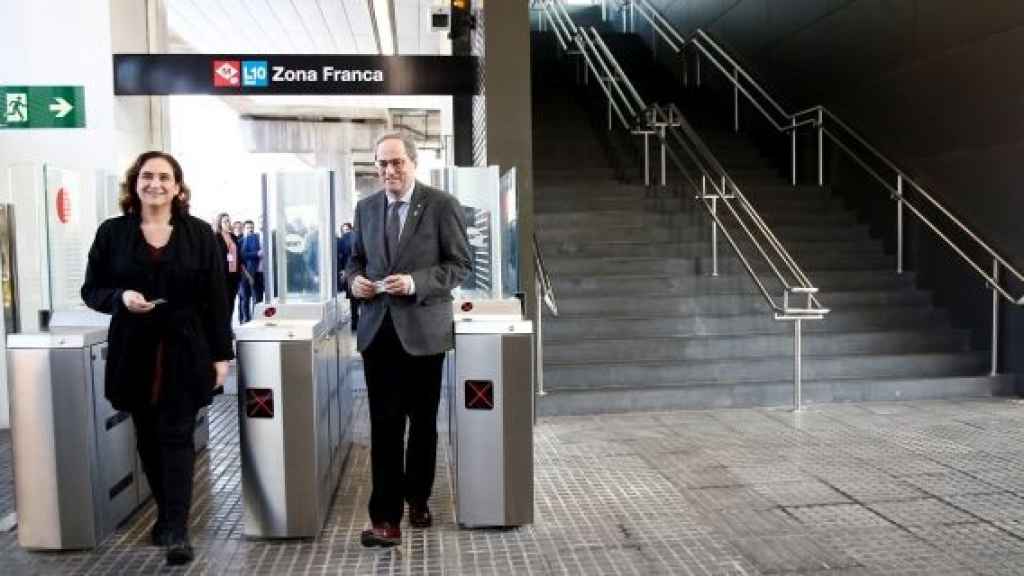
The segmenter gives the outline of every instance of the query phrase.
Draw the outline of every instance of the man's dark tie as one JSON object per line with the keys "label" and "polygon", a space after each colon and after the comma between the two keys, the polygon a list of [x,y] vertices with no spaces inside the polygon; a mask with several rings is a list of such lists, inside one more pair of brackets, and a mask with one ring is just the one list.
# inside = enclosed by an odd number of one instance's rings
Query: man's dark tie
{"label": "man's dark tie", "polygon": [[387,249],[389,262],[395,262],[401,229],[401,224],[399,210],[405,201],[395,201],[388,206],[388,215],[386,223],[386,235]]}

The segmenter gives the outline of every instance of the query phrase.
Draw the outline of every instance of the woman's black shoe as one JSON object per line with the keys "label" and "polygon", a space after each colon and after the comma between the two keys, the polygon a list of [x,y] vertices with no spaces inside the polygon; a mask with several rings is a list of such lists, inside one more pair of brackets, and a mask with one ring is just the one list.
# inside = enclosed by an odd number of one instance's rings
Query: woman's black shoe
{"label": "woman's black shoe", "polygon": [[151,530],[151,541],[154,546],[166,546],[170,544],[171,540],[171,531],[158,522],[153,527]]}
{"label": "woman's black shoe", "polygon": [[177,538],[168,544],[166,552],[166,561],[167,565],[181,565],[192,561],[194,556],[193,549],[187,538]]}

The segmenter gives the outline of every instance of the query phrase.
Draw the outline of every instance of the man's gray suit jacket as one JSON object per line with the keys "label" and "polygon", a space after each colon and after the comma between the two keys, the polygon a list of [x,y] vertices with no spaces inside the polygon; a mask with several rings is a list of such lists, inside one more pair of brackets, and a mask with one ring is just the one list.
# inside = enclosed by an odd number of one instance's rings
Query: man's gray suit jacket
{"label": "man's gray suit jacket", "polygon": [[385,237],[387,210],[387,194],[382,190],[358,202],[355,212],[352,250],[345,276],[350,279],[359,274],[374,282],[392,274],[411,274],[415,284],[415,294],[408,296],[393,296],[382,293],[360,302],[360,317],[357,334],[357,349],[363,352],[371,344],[388,310],[402,346],[410,355],[429,355],[441,353],[454,346],[451,290],[460,284],[470,272],[471,256],[462,206],[454,196],[417,182],[411,195],[405,223],[402,229],[395,261],[389,263]]}

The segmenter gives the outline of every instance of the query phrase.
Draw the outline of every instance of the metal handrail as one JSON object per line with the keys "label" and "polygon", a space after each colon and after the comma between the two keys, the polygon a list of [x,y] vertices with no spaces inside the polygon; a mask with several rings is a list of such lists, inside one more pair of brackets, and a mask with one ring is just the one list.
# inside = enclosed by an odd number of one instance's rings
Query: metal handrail
{"label": "metal handrail", "polygon": [[543,302],[554,317],[558,315],[557,301],[548,271],[545,265],[540,247],[540,242],[534,232],[533,239],[534,263]]}
{"label": "metal handrail", "polygon": [[[814,125],[822,136],[827,136],[843,151],[889,191],[901,210],[905,206],[984,279],[991,288],[1010,303],[1024,306],[1024,293],[1017,298],[1001,286],[998,273],[1000,265],[1024,283],[1024,274],[1010,263],[940,202],[886,156],[824,105],[818,105],[789,114],[762,86],[703,29],[697,29],[683,44],[682,49],[691,44],[710,61],[779,132],[791,132],[795,144],[795,131],[803,125]],[[931,220],[908,200],[901,187],[904,182],[922,196],[950,222],[990,256],[994,263],[993,273],[989,274]],[[620,0],[620,5],[627,3],[635,5],[661,39],[673,47],[678,43],[678,33],[666,35],[664,18],[645,0]],[[868,164],[861,156],[842,141],[842,135],[825,127],[826,118],[867,151],[874,159],[895,173],[897,184],[896,188]],[[746,87],[740,84],[739,78],[744,79],[763,100],[782,118],[782,123],[773,117]],[[819,185],[823,185],[822,153],[819,138]],[[732,75],[705,45],[706,44],[733,69]],[[898,272],[902,272],[902,250],[900,250]],[[902,248],[902,229],[901,228],[898,241]],[[795,154],[793,160],[795,183]]]}
{"label": "metal handrail", "polygon": [[[594,73],[609,102],[609,131],[612,127],[611,116],[613,110],[618,113],[626,129],[644,138],[645,181],[649,183],[649,138],[655,134],[661,142],[661,179],[665,186],[666,155],[671,156],[674,163],[696,189],[697,184],[668,141],[671,134],[701,172],[700,194],[698,198],[712,217],[712,249],[713,275],[718,276],[717,233],[719,228],[766,301],[775,320],[793,321],[794,327],[794,409],[801,410],[802,339],[802,321],[819,320],[830,312],[816,298],[818,291],[700,138],[674,105],[667,108],[646,105],[596,30],[592,26],[588,31],[577,28],[576,43],[588,69]],[[717,213],[717,201],[721,199],[748,239],[755,247],[783,288],[782,303],[778,303]],[[542,4],[545,11],[566,12],[559,0],[548,0]],[[806,306],[790,306],[790,296],[806,297]],[[631,128],[622,117],[620,105],[635,118]],[[624,84],[628,90],[628,96],[619,84]],[[714,194],[707,191],[709,181]]]}

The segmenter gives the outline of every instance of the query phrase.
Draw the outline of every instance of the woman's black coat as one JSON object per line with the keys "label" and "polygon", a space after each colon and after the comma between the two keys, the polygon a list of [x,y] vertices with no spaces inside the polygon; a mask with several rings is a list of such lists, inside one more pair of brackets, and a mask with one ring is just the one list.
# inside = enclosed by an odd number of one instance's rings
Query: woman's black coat
{"label": "woman's black coat", "polygon": [[[105,390],[106,398],[119,410],[136,410],[149,404],[154,380],[157,350],[163,341],[160,408],[178,414],[187,414],[209,404],[215,382],[213,361],[233,359],[232,339],[225,299],[224,265],[211,227],[204,221],[187,215],[172,218],[173,229],[169,240],[155,262],[141,229],[139,216],[131,214],[106,220],[99,228],[89,254],[85,280],[80,295],[90,308],[112,315],[109,330]],[[122,292],[129,289],[140,292],[147,300],[167,299],[150,313],[132,313],[123,305]]]}

